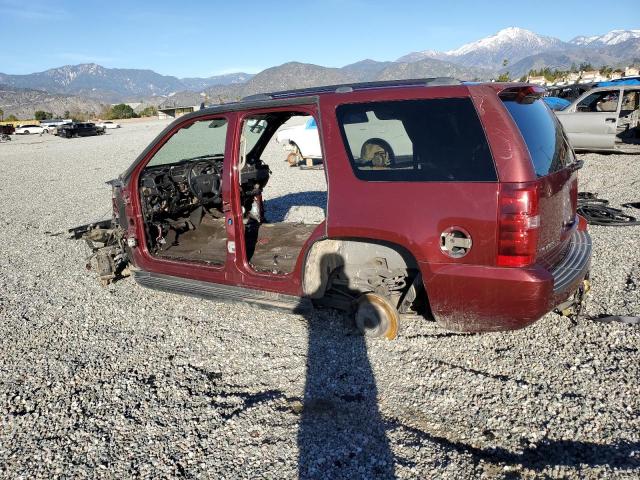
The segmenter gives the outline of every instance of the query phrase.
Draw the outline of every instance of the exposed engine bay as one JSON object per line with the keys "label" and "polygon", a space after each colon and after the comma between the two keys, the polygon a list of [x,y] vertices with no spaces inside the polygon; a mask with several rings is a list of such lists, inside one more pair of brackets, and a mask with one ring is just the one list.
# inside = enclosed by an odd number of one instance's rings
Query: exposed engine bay
{"label": "exposed engine bay", "polygon": [[[168,256],[189,259],[194,252],[186,252],[176,247],[180,244],[180,237],[205,225],[213,228],[217,223],[222,238],[224,233],[224,222],[215,222],[223,219],[222,180],[224,158],[220,155],[215,155],[182,160],[176,163],[146,168],[140,178],[140,193],[147,237],[150,253],[173,252]],[[241,173],[241,203],[245,211],[250,211],[256,197],[260,195],[269,179],[269,168],[264,162],[258,160],[244,166]],[[216,263],[214,257],[210,261]]]}

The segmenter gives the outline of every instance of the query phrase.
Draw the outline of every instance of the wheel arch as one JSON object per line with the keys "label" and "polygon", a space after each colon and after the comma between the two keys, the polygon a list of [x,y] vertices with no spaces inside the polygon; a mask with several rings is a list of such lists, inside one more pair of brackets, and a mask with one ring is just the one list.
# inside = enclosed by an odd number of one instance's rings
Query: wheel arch
{"label": "wheel arch", "polygon": [[304,154],[302,149],[300,145],[293,140],[289,138],[290,139],[287,139],[288,144],[295,148],[298,152],[301,157],[304,158]]}
{"label": "wheel arch", "polygon": [[369,238],[358,238],[328,239],[324,238],[314,242],[307,251],[303,265],[302,278],[302,289],[304,295],[314,299],[320,298],[324,295],[330,275],[336,268],[345,267],[348,271],[353,272],[365,267],[370,261],[384,258],[389,269],[404,268],[408,270],[414,270],[419,273],[419,265],[414,255],[405,247],[396,243]]}

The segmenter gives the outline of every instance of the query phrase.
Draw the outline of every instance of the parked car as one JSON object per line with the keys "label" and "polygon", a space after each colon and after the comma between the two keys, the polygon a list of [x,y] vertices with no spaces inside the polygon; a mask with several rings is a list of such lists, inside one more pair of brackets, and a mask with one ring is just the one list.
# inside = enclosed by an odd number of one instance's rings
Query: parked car
{"label": "parked car", "polygon": [[11,124],[7,124],[5,125],[0,125],[0,140],[3,141],[10,141],[11,139],[10,135],[14,134],[15,132],[15,127]]}
{"label": "parked car", "polygon": [[69,119],[47,119],[49,120],[44,120],[40,122],[40,126],[47,128],[54,128],[60,126],[60,125],[69,124],[73,123],[73,120]]}
{"label": "parked car", "polygon": [[112,121],[101,121],[103,122],[98,122],[97,121],[96,126],[102,127],[106,129],[114,129],[122,127],[117,123]]}
{"label": "parked car", "polygon": [[57,135],[57,128],[63,125],[72,124],[74,120],[68,119],[51,119],[47,120],[44,120],[39,123],[44,128],[48,130],[48,133],[52,134]]}
{"label": "parked car", "polygon": [[70,124],[66,124],[59,126],[56,130],[56,135],[66,138],[68,138],[101,135],[105,133],[104,127],[99,127],[92,123],[74,123]]}
{"label": "parked car", "polygon": [[[139,284],[160,290],[296,310],[312,306],[340,308],[354,315],[357,326],[367,335],[395,338],[401,313],[420,313],[453,330],[488,331],[523,328],[553,309],[568,314],[581,304],[590,265],[591,243],[585,219],[576,214],[578,162],[557,119],[541,100],[542,89],[528,84],[464,84],[448,79],[357,84],[268,94],[208,108],[178,118],[164,130],[111,185],[113,189],[113,219],[70,229],[74,236],[85,238],[94,251],[90,264],[105,285],[123,272],[131,272]],[[293,116],[312,116],[317,124],[328,187],[324,219],[320,224],[276,221],[262,194],[272,174],[261,155],[279,128]],[[310,195],[299,195],[297,202],[307,206]]]}
{"label": "parked car", "polygon": [[570,101],[560,97],[545,96],[547,97],[543,97],[543,100],[551,110],[558,111],[563,110],[568,107],[572,103]]}
{"label": "parked car", "polygon": [[49,129],[45,127],[39,125],[33,124],[29,124],[25,125],[19,125],[15,130],[15,134],[18,135],[41,134],[44,133],[49,133]]}
{"label": "parked car", "polygon": [[291,165],[295,165],[304,159],[322,159],[322,154],[320,144],[320,140],[316,122],[314,118],[310,117],[302,124],[280,129],[276,135],[276,141],[280,144],[284,146],[286,151],[290,152],[287,158]]}
{"label": "parked car", "polygon": [[640,85],[627,85],[614,82],[611,86],[594,88],[582,94],[567,107],[555,113],[562,124],[574,149],[592,151],[613,151],[633,153],[640,153]]}

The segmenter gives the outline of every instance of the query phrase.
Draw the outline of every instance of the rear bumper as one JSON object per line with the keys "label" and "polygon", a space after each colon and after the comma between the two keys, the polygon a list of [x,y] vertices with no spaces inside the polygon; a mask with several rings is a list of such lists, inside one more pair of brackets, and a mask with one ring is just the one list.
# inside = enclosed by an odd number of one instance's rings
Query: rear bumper
{"label": "rear bumper", "polygon": [[539,264],[529,268],[508,268],[455,264],[420,264],[430,307],[436,321],[448,329],[464,331],[493,331],[519,329],[528,326],[569,298],[581,284],[589,272],[591,253],[591,239],[586,230],[576,230],[571,237],[567,252],[559,263],[550,270]]}
{"label": "rear bumper", "polygon": [[554,297],[560,297],[573,293],[585,277],[589,270],[592,250],[592,243],[591,238],[586,230],[576,230],[572,235],[567,253],[559,263],[550,270],[554,280],[554,286],[553,291]]}

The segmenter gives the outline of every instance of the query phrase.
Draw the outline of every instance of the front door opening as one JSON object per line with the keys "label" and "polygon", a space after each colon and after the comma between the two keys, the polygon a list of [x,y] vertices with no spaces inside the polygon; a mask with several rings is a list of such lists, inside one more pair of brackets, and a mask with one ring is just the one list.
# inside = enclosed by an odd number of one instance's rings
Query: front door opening
{"label": "front door opening", "polygon": [[269,180],[255,197],[245,199],[243,206],[243,219],[247,259],[253,270],[275,274],[284,274],[292,272],[304,245],[314,231],[324,224],[327,199],[327,185],[324,169],[303,169],[290,161],[291,143],[297,141],[300,145],[300,150],[313,152],[314,165],[323,165],[318,129],[314,118],[306,113],[287,111],[250,115],[243,119],[239,156],[240,184],[246,184],[245,172],[248,166],[269,163]]}
{"label": "front door opening", "polygon": [[154,155],[140,175],[139,188],[148,250],[154,256],[165,259],[188,261],[214,265],[224,265],[226,258],[226,244],[227,238],[223,211],[222,184],[224,180],[223,170],[228,122],[226,118],[218,118],[197,121],[187,124],[175,133]]}
{"label": "front door opening", "polygon": [[617,128],[617,142],[638,145],[640,144],[640,89],[636,90],[629,90],[623,91],[622,103]]}

